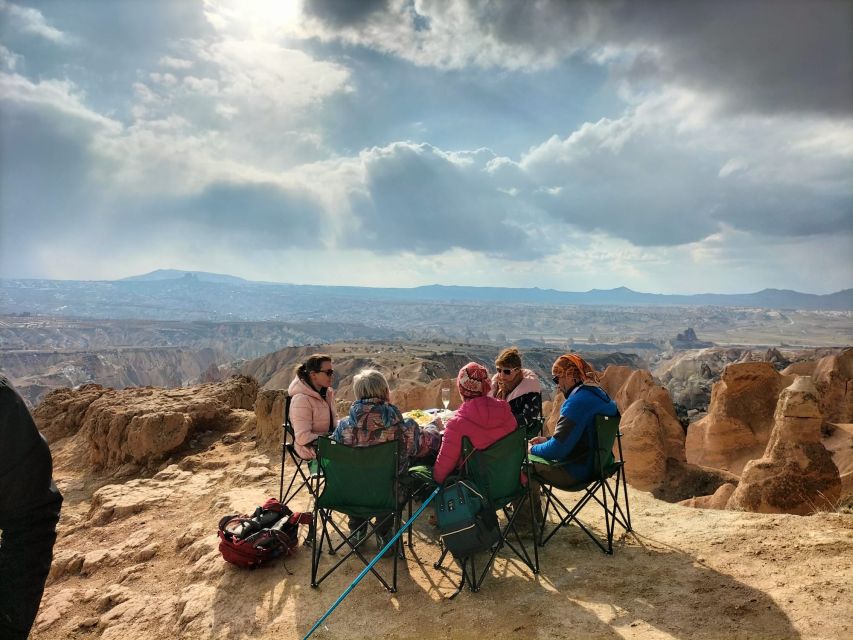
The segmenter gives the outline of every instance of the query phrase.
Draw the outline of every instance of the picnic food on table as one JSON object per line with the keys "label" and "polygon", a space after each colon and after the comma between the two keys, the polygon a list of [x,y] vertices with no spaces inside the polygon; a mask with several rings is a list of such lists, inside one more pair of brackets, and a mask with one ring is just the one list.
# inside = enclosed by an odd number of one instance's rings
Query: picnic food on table
{"label": "picnic food on table", "polygon": [[434,420],[434,416],[420,409],[414,409],[403,414],[405,417],[414,419],[419,425],[424,425],[429,423]]}

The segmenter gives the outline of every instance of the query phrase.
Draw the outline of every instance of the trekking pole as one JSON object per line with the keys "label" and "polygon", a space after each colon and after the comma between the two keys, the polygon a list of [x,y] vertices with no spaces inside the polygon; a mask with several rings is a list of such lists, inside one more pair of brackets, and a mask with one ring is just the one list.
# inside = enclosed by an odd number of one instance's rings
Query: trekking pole
{"label": "trekking pole", "polygon": [[414,522],[419,516],[425,508],[439,492],[441,488],[440,486],[434,490],[413,515],[397,532],[391,539],[377,554],[339,597],[334,603],[312,627],[302,640],[307,640],[313,633],[329,616],[379,560],[396,542],[400,537]]}

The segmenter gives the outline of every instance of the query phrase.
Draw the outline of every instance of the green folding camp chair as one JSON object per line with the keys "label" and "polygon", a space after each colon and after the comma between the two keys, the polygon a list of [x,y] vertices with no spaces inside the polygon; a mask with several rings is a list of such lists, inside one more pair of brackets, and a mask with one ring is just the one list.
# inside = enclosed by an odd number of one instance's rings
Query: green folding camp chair
{"label": "green folding camp chair", "polygon": [[[315,503],[314,514],[315,520],[311,586],[315,587],[351,557],[356,555],[366,566],[371,560],[364,555],[364,544],[386,525],[391,525],[388,535],[393,535],[400,526],[402,505],[407,497],[399,471],[399,442],[395,440],[368,447],[351,447],[334,441],[327,437],[318,438],[317,459],[324,482]],[[333,554],[345,548],[346,554],[318,578],[323,539],[328,541]],[[370,570],[388,591],[396,592],[398,555],[402,552],[399,539],[393,548],[393,576],[390,584],[374,567]],[[345,533],[343,529],[333,518],[334,513],[369,519],[354,532]],[[341,540],[332,546],[332,530]],[[376,524],[372,524],[369,518],[378,515]],[[320,540],[318,545],[316,537],[320,530]]]}
{"label": "green folding camp chair", "polygon": [[[463,438],[463,455],[466,460],[463,475],[471,479],[496,509],[502,511],[507,523],[501,528],[498,542],[492,549],[485,563],[478,572],[476,557],[456,558],[462,569],[462,576],[457,590],[451,597],[457,595],[467,583],[472,592],[478,591],[490,570],[496,556],[504,547],[508,547],[535,575],[539,573],[539,561],[536,540],[536,528],[529,484],[521,483],[521,472],[527,473],[527,442],[524,429],[517,429],[486,449],[475,450],[468,438]],[[529,552],[516,523],[522,509],[529,509],[533,556]],[[440,569],[447,554],[446,548],[434,566]],[[515,509],[508,508],[515,501]]]}
{"label": "green folding camp chair", "polygon": [[[591,477],[573,484],[557,485],[536,474],[534,463],[558,468],[562,463],[547,460],[534,455],[529,456],[533,476],[541,485],[546,498],[543,517],[538,536],[542,547],[563,527],[575,522],[606,554],[612,554],[615,527],[617,523],[629,533],[632,529],[619,427],[620,416],[595,415],[594,422],[598,444],[593,453],[594,457],[593,471]],[[605,538],[604,542],[585,524],[577,516],[589,502],[597,503],[603,510],[605,522]],[[572,508],[567,507],[556,494],[554,488],[569,492],[583,492],[582,496]],[[553,511],[559,523],[545,536],[545,530],[548,525],[548,515]],[[618,452],[618,460],[614,455],[614,444]]]}

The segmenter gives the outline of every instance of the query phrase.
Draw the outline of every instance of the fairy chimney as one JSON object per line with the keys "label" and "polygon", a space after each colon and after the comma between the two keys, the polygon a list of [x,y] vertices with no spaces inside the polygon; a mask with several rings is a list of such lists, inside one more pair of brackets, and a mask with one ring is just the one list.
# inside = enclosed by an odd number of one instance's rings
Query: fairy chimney
{"label": "fairy chimney", "polygon": [[770,513],[786,513],[806,515],[822,510],[831,509],[840,497],[841,483],[838,469],[821,441],[821,424],[823,419],[819,407],[818,393],[810,376],[798,376],[792,385],[783,390],[779,398],[774,416],[774,425],[763,457],[749,462],[744,468],[740,483],[727,503],[728,509]]}

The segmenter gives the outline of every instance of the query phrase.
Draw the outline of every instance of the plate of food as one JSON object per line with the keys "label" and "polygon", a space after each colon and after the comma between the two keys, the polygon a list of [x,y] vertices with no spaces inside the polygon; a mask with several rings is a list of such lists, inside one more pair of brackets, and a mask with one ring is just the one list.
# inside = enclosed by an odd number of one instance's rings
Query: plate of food
{"label": "plate of food", "polygon": [[413,419],[420,425],[425,425],[433,421],[435,417],[434,414],[424,410],[419,409],[416,409],[403,413],[403,417]]}

